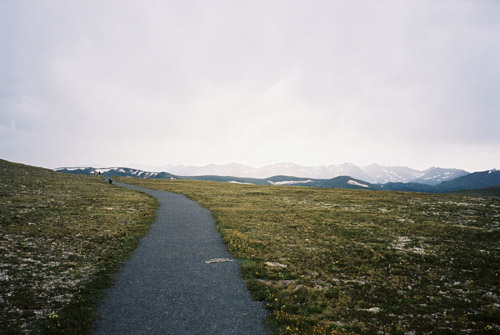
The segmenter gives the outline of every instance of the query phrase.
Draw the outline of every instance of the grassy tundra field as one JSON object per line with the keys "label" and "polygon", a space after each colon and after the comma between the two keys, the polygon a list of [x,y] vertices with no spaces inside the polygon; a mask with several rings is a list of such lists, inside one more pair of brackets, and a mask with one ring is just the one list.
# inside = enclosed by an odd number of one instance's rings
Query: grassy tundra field
{"label": "grassy tundra field", "polygon": [[144,236],[154,218],[157,204],[155,199],[138,192],[134,192],[110,185],[99,177],[70,175],[0,160],[0,334],[36,334],[40,333],[61,334],[89,334],[92,329],[94,308],[100,297],[100,293],[112,283],[110,273],[117,270],[135,247],[140,237]]}
{"label": "grassy tundra field", "polygon": [[270,315],[267,321],[276,334],[500,334],[500,198],[374,191],[243,185],[206,182],[134,179],[122,178],[125,182],[149,188],[183,193],[211,210],[229,251],[240,261],[244,279],[255,298],[266,302]]}

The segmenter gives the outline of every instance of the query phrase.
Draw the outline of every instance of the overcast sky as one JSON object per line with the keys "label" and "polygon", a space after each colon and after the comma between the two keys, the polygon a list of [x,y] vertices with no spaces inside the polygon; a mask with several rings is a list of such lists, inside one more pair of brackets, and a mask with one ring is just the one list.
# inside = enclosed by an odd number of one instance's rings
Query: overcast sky
{"label": "overcast sky", "polygon": [[195,165],[237,162],[257,167],[278,162],[292,162],[304,165],[324,165],[350,162],[360,165],[404,165],[419,169],[435,166],[461,168],[472,171],[500,168],[500,0],[335,1],[258,1],[166,1],[77,1],[18,0],[0,2],[0,158],[45,167],[88,165],[116,166],[184,164]]}

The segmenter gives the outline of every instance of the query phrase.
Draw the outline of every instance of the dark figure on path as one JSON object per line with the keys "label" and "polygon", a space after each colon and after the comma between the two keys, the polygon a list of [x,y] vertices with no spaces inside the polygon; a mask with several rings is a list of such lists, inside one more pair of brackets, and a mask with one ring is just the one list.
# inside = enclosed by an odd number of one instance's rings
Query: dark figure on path
{"label": "dark figure on path", "polygon": [[112,185],[112,181],[113,182],[111,178],[108,179],[110,185],[111,183]]}

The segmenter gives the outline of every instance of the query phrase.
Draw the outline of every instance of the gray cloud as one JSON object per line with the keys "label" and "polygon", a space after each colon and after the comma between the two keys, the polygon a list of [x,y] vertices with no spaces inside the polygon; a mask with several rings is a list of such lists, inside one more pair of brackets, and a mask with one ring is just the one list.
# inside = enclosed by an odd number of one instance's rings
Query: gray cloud
{"label": "gray cloud", "polygon": [[0,76],[0,155],[4,158],[46,166],[54,166],[100,162],[106,165],[118,165],[133,162],[152,165],[221,163],[235,161],[257,165],[288,160],[309,165],[350,161],[360,164],[403,164],[423,168],[433,165],[455,166],[473,170],[500,166],[500,159],[495,150],[500,144],[500,26],[498,1],[452,1],[256,1],[146,1],[141,3],[122,1],[73,1],[67,4],[56,1],[22,1],[0,4]]}

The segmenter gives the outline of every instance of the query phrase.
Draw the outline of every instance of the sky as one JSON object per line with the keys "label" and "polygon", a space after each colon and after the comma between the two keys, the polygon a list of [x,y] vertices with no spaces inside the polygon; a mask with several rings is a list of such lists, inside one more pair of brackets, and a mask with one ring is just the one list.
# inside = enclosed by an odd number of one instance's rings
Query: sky
{"label": "sky", "polygon": [[309,166],[337,164],[348,162],[363,166],[375,163],[388,166],[408,166],[419,170],[435,166],[479,171],[500,167],[500,1],[492,0],[297,1],[293,0],[210,1],[38,0],[0,1],[0,158],[22,163],[52,168],[67,166],[145,166],[221,164],[235,162],[258,167],[273,163],[288,162]]}

